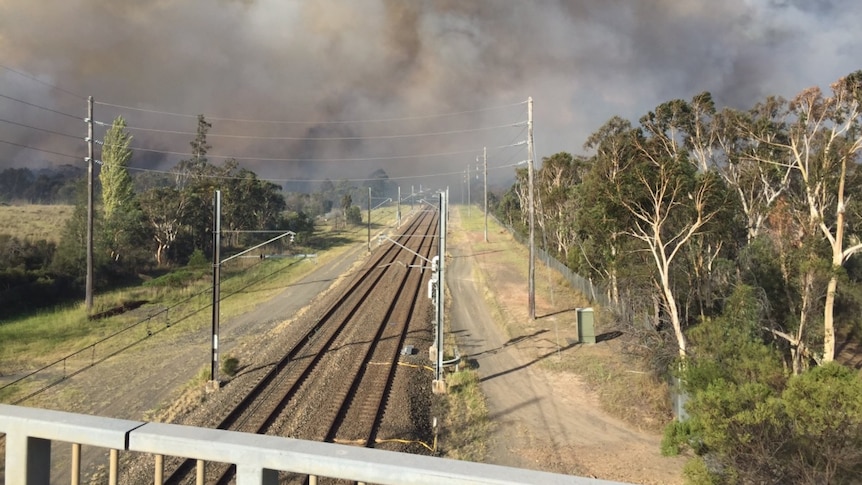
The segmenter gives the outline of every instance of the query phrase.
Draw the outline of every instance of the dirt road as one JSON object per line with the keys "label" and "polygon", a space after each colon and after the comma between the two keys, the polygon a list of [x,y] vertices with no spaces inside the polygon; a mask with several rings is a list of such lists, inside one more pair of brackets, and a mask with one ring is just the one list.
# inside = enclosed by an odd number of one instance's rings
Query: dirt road
{"label": "dirt road", "polygon": [[[448,284],[452,295],[452,330],[456,332],[461,350],[477,366],[491,419],[497,424],[489,448],[488,461],[496,464],[645,484],[667,484],[682,483],[680,473],[684,459],[662,457],[659,452],[660,436],[639,431],[601,411],[594,395],[575,374],[550,371],[541,365],[542,360],[564,358],[566,354],[579,351],[574,330],[574,311],[563,290],[555,296],[556,306],[544,295],[537,295],[537,320],[531,321],[528,315],[527,280],[496,252],[493,243],[484,243],[482,233],[470,234],[458,228],[460,219],[458,211],[452,210],[450,233],[465,235],[449,246]],[[502,322],[494,319],[485,299],[490,298],[498,308],[512,335],[508,336]],[[497,238],[511,237],[504,233],[491,236]]]}

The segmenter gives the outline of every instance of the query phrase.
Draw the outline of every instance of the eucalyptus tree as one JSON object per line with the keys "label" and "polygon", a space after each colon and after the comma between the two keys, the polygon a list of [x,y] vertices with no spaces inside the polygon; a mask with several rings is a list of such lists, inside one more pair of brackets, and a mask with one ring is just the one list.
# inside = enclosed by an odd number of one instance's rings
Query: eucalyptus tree
{"label": "eucalyptus tree", "polygon": [[[516,181],[500,198],[494,205],[492,205],[495,214],[503,224],[516,230],[521,233],[526,232],[526,224],[525,215],[522,209],[520,198],[518,193],[521,177],[517,174],[521,171],[516,171]],[[526,169],[523,169],[523,179],[526,180]],[[488,198],[491,199],[491,193]]]}
{"label": "eucalyptus tree", "polygon": [[191,181],[195,181],[199,182],[211,172],[211,167],[208,162],[207,153],[212,146],[207,143],[207,135],[212,124],[206,121],[205,116],[201,114],[197,118],[196,137],[190,142],[191,150],[191,157],[183,160],[179,162],[173,171],[175,176],[176,186],[181,189],[185,187]]}
{"label": "eucalyptus tree", "polygon": [[516,228],[528,228],[529,214],[529,200],[530,196],[529,191],[529,177],[528,168],[516,168],[516,179],[511,191],[511,195],[518,202],[510,204],[510,207],[515,207],[519,208],[517,222],[513,222],[512,226]]}
{"label": "eucalyptus tree", "polygon": [[[823,341],[822,362],[829,362],[835,358],[835,327],[834,316],[835,298],[842,269],[847,260],[862,249],[857,234],[846,234],[848,226],[856,227],[858,221],[848,219],[859,215],[848,211],[849,198],[847,189],[848,175],[856,171],[862,144],[862,71],[856,71],[832,84],[830,96],[825,96],[819,88],[814,87],[804,90],[789,102],[780,104],[773,110],[775,121],[783,130],[783,136],[773,136],[772,130],[758,129],[750,131],[752,138],[785,154],[784,160],[760,158],[761,162],[792,168],[799,182],[795,210],[802,239],[811,239],[808,255],[809,261],[826,260],[830,268],[825,289],[818,288],[815,264],[807,263],[801,283],[802,306],[799,317],[799,326],[803,328],[811,317],[811,309],[821,294],[825,294],[823,306]],[[818,255],[816,240],[827,243],[829,256]],[[793,336],[784,336],[794,347],[805,344]],[[800,362],[796,362],[794,369],[799,371]]]}
{"label": "eucalyptus tree", "polygon": [[[726,208],[722,180],[710,172],[699,172],[697,165],[690,162],[689,150],[685,146],[685,127],[690,125],[691,107],[683,101],[675,100],[661,105],[640,119],[641,128],[631,139],[634,146],[634,155],[625,162],[618,185],[616,200],[631,221],[624,229],[624,233],[641,243],[655,264],[655,279],[666,316],[674,332],[680,357],[685,358],[688,344],[684,332],[685,321],[678,296],[679,285],[673,276],[684,252],[714,231],[714,221]],[[721,249],[720,245],[711,248],[707,258],[714,260]]]}
{"label": "eucalyptus tree", "polygon": [[152,236],[155,242],[155,259],[158,266],[164,266],[168,261],[168,252],[173,246],[185,228],[184,222],[190,201],[185,192],[173,187],[155,187],[141,195],[141,203],[145,217],[150,227]]}
{"label": "eucalyptus tree", "polygon": [[711,204],[711,193],[719,182],[712,176],[697,177],[685,162],[656,153],[654,145],[647,140],[639,145],[641,155],[626,180],[628,187],[620,186],[619,202],[633,217],[635,223],[624,232],[643,243],[654,261],[657,274],[656,278],[667,314],[676,336],[680,357],[684,357],[687,349],[682,319],[674,284],[671,279],[674,264],[683,249],[702,231],[720,209]]}
{"label": "eucalyptus tree", "polygon": [[576,158],[565,152],[561,152],[548,157],[543,158],[542,166],[536,176],[537,221],[543,233],[549,238],[548,249],[562,256],[564,261],[568,261],[570,248],[575,245],[577,234],[577,227],[574,218],[577,207],[577,193],[585,168],[585,161],[581,158]]}
{"label": "eucalyptus tree", "polygon": [[579,200],[575,217],[579,236],[577,241],[579,248],[577,269],[596,276],[607,283],[611,301],[617,304],[620,298],[619,277],[622,249],[625,243],[621,238],[629,224],[626,212],[617,199],[617,189],[625,169],[636,154],[634,139],[637,135],[630,122],[619,117],[613,117],[587,139],[583,148],[596,151],[590,161],[590,166],[577,193]]}
{"label": "eucalyptus tree", "polygon": [[[717,113],[713,118],[713,132],[723,160],[714,165],[714,169],[725,181],[729,189],[733,191],[746,221],[746,239],[749,244],[758,237],[772,208],[789,187],[793,170],[791,166],[780,163],[783,159],[782,151],[769,144],[763,143],[747,135],[752,131],[773,131],[768,136],[773,138],[781,134],[771,122],[773,108],[780,102],[780,98],[768,98],[766,102],[757,104],[752,110],[746,112],[727,108]],[[763,160],[773,160],[765,164]]]}
{"label": "eucalyptus tree", "polygon": [[[707,176],[715,165],[720,163],[720,153],[713,124],[715,109],[712,98],[708,91],[697,95],[689,102],[677,99],[663,103],[639,119],[642,133],[650,140],[650,150],[660,157],[666,157],[680,163],[690,163],[699,174]],[[702,317],[704,308],[712,299],[711,283],[716,277],[713,273],[716,262],[724,248],[726,238],[716,237],[708,237],[704,234],[694,234],[686,244],[685,253],[693,268],[689,273],[690,291],[695,295]]]}
{"label": "eucalyptus tree", "polygon": [[[235,160],[227,160],[221,170],[221,174],[219,178],[219,186],[224,192],[222,214],[225,226],[231,231],[246,230],[274,230],[281,229],[282,215],[286,208],[285,200],[281,193],[281,187],[271,182],[259,179],[255,173],[239,166]],[[228,237],[227,244],[238,244],[240,239]]]}
{"label": "eucalyptus tree", "polygon": [[185,251],[190,254],[194,248],[207,249],[212,245],[208,236],[212,226],[212,194],[216,169],[208,161],[206,155],[211,146],[207,143],[206,136],[212,125],[206,121],[203,115],[199,115],[197,121],[197,130],[195,139],[191,142],[191,157],[179,162],[172,172],[174,176],[173,185],[151,187],[139,197],[143,211],[156,244],[155,257],[157,263],[160,267],[168,262],[168,250],[173,248],[175,252],[179,242],[186,240],[190,241]]}

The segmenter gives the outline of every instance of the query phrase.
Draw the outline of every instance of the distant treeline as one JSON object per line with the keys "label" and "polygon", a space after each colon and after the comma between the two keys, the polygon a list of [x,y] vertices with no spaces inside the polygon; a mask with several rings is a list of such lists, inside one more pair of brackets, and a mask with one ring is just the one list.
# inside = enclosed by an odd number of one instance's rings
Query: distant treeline
{"label": "distant treeline", "polygon": [[68,165],[63,165],[49,169],[32,170],[28,168],[6,168],[0,172],[0,203],[6,203],[17,202],[33,204],[73,204],[75,200],[75,184],[84,177],[84,168]]}

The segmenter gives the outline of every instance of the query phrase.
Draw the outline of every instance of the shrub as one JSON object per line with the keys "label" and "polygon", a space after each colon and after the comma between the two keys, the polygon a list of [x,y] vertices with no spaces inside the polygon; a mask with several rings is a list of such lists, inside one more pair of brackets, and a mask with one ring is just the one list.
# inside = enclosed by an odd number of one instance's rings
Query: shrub
{"label": "shrub", "polygon": [[235,376],[239,366],[239,360],[233,356],[227,355],[222,361],[221,368],[221,372],[225,375],[231,377]]}
{"label": "shrub", "polygon": [[210,262],[201,249],[197,248],[192,252],[189,258],[188,265],[190,267],[197,268],[206,267]]}

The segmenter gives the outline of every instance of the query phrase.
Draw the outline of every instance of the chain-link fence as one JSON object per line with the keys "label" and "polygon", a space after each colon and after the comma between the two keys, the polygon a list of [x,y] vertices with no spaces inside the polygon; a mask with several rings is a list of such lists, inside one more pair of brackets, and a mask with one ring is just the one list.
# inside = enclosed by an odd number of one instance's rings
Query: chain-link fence
{"label": "chain-link fence", "polygon": [[[569,282],[573,289],[577,290],[587,297],[590,303],[596,303],[603,306],[610,306],[610,300],[602,288],[594,284],[591,280],[576,273],[543,249],[536,247],[536,256],[548,267],[555,270]],[[493,219],[497,224],[509,231],[515,240],[526,246],[529,246],[529,241],[512,228],[502,223],[490,213],[489,217]]]}

